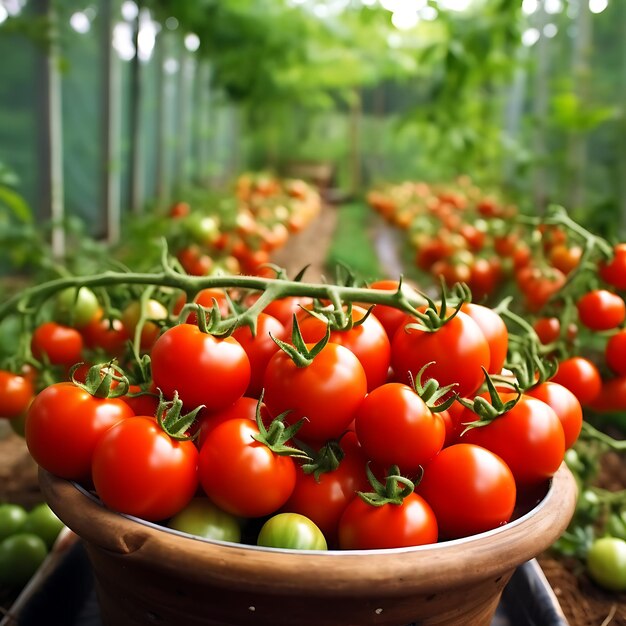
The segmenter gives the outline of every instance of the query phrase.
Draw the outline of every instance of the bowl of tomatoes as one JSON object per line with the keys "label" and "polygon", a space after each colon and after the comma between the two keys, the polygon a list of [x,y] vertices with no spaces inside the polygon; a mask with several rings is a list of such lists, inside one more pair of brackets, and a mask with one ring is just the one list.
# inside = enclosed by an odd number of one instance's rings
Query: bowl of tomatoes
{"label": "bowl of tomatoes", "polygon": [[399,626],[412,623],[449,625],[490,624],[504,587],[517,567],[549,547],[566,528],[575,507],[577,487],[572,475],[564,465],[524,502],[518,502],[512,521],[495,529],[456,539],[413,547],[361,550],[300,550],[257,546],[225,540],[210,540],[109,510],[94,494],[77,484],[40,469],[40,483],[44,496],[61,520],[82,538],[92,564],[103,623],[119,625],[144,624],[231,625],[262,624],[309,625],[384,624]]}

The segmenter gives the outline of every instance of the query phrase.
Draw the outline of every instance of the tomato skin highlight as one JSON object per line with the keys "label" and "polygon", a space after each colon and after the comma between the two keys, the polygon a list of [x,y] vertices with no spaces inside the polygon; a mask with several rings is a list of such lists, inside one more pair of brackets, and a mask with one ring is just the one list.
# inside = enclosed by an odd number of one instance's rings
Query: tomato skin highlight
{"label": "tomato skin highlight", "polygon": [[154,418],[147,416],[135,416],[123,421],[107,431],[99,441],[94,451],[92,466],[93,482],[98,495],[107,507],[116,511],[132,515],[151,521],[160,521],[175,515],[189,503],[195,494],[198,486],[197,466],[198,462],[198,451],[192,441],[176,441],[161,429]]}
{"label": "tomato skin highlight", "polygon": [[599,585],[608,590],[619,592],[626,591],[626,543],[623,539],[612,537],[603,537],[595,540],[591,546],[587,556],[587,569],[592,579]]}
{"label": "tomato skin highlight", "polygon": [[427,462],[440,451],[444,444],[446,433],[445,423],[439,415],[431,411],[413,389],[400,383],[388,383],[377,388],[368,394],[357,411],[355,422],[356,434],[368,458],[386,468],[397,464],[403,474],[410,475],[418,471],[419,467]]}
{"label": "tomato skin highlight", "polygon": [[198,469],[201,486],[209,498],[220,508],[234,515],[245,517],[258,517],[274,513],[283,506],[293,492],[296,480],[296,470],[293,460],[288,456],[279,456],[262,443],[254,439],[253,435],[259,434],[259,429],[253,421],[244,418],[225,421],[209,433],[200,451]]}
{"label": "tomato skin highlight", "polygon": [[353,499],[344,512],[339,523],[339,547],[346,550],[377,549],[408,547],[436,543],[438,538],[438,523],[433,511],[424,498],[416,493],[411,493],[399,504],[386,503],[380,506],[373,506],[365,502],[358,496]]}
{"label": "tomato skin highlight", "polygon": [[99,440],[107,430],[118,423],[134,415],[133,411],[125,402],[118,398],[100,399],[94,397],[71,382],[64,382],[51,385],[40,392],[33,401],[26,415],[25,432],[26,443],[32,457],[41,467],[62,478],[80,481],[88,481],[91,476],[91,463],[94,450]]}
{"label": "tomato skin highlight", "polygon": [[517,491],[515,481],[510,469],[500,457],[482,447],[466,443],[460,443],[445,448],[425,466],[422,479],[416,490],[431,506],[437,519],[441,539],[454,539],[487,531],[507,523],[511,518],[515,504]]}
{"label": "tomato skin highlight", "polygon": [[241,539],[241,529],[237,518],[221,510],[205,497],[195,497],[188,504],[169,520],[167,526],[172,529],[208,539],[238,543]]}
{"label": "tomato skin highlight", "polygon": [[493,310],[485,306],[470,302],[462,304],[461,311],[467,314],[477,323],[484,335],[489,346],[490,356],[489,367],[487,371],[491,374],[499,374],[501,371],[507,356],[508,342],[508,331],[506,325],[500,316]]}
{"label": "tomato skin highlight", "polygon": [[203,405],[209,410],[220,410],[232,404],[243,395],[250,381],[250,362],[244,350],[237,340],[232,337],[221,339],[200,331],[199,327],[184,323],[168,329],[157,339],[151,351],[152,374],[155,386],[161,389],[166,398],[172,398],[176,391],[186,407],[192,409]]}

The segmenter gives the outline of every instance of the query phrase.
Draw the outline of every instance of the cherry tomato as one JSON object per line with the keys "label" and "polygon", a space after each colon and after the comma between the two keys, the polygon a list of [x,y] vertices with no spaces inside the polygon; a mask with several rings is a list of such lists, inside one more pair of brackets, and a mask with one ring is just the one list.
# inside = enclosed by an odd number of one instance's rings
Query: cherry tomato
{"label": "cherry tomato", "polygon": [[490,359],[488,373],[493,374],[500,374],[507,355],[508,343],[508,331],[506,325],[500,316],[493,310],[485,306],[474,303],[464,303],[461,308],[461,311],[467,314],[477,323],[484,335],[488,343],[490,352]]}
{"label": "cherry tomato", "polygon": [[246,391],[247,395],[254,397],[258,397],[262,390],[265,370],[270,359],[279,348],[272,337],[281,340],[285,340],[286,331],[282,323],[276,319],[264,313],[260,313],[257,320],[256,336],[252,335],[251,329],[247,326],[237,328],[232,335],[241,345],[245,351],[250,362],[251,371],[250,382]]}
{"label": "cherry tomato", "polygon": [[622,290],[626,289],[626,243],[619,243],[614,246],[614,257],[609,261],[599,263],[599,273],[602,279],[608,284],[618,289]]}
{"label": "cherry tomato", "polygon": [[69,367],[81,361],[84,343],[81,333],[74,328],[62,325],[55,322],[45,322],[34,330],[31,341],[31,348],[34,356],[38,359],[47,359],[50,364]]}
{"label": "cherry tomato", "polygon": [[[227,317],[230,312],[230,308],[226,294],[223,290],[214,288],[209,288],[199,291],[192,302],[208,309],[214,307],[214,301],[217,302],[221,317]],[[173,307],[173,312],[176,316],[181,312],[186,302],[186,296],[183,292]],[[197,324],[197,313],[191,310],[185,321],[190,324]]]}
{"label": "cherry tomato", "polygon": [[[158,337],[161,331],[158,322],[168,319],[168,312],[164,305],[154,299],[150,299],[144,304],[146,321],[143,325],[140,336],[140,348],[145,351],[152,346]],[[129,337],[134,343],[136,328],[142,315],[142,303],[139,301],[133,301],[125,307],[122,313],[121,320],[125,330]]]}
{"label": "cherry tomato", "polygon": [[[601,389],[595,399],[586,405],[593,410],[599,412],[613,412],[626,410],[626,375],[622,375],[601,381]],[[13,423],[15,419],[10,422]]]}
{"label": "cherry tomato", "polygon": [[[554,410],[544,402],[533,397],[522,395],[519,401],[509,410],[486,425],[472,428],[462,435],[461,441],[482,446],[497,455],[507,464],[514,476],[518,486],[538,484],[550,477],[556,472],[564,458],[565,448],[565,439],[562,425]],[[514,398],[515,394],[500,393],[502,401],[506,402]],[[462,419],[463,423],[470,422],[472,412],[467,410],[466,419]]]}
{"label": "cherry tomato", "polygon": [[570,390],[576,396],[583,407],[593,402],[600,392],[602,385],[601,375],[594,363],[585,357],[573,356],[560,362],[556,375],[551,380],[562,385]]}
{"label": "cherry tomato", "polygon": [[582,408],[576,396],[568,389],[561,385],[552,381],[546,381],[532,388],[525,393],[528,395],[534,397],[544,402],[553,409],[560,421],[563,428],[565,439],[565,448],[568,449],[574,444],[578,437],[582,427],[583,417]]}
{"label": "cherry tomato", "polygon": [[293,315],[299,313],[302,307],[309,306],[312,302],[312,298],[306,297],[301,297],[290,296],[274,300],[265,307],[264,312],[279,320],[290,333],[291,330]]}
{"label": "cherry tomato", "polygon": [[476,322],[463,312],[459,312],[433,333],[418,329],[410,329],[405,326],[416,321],[412,316],[407,316],[393,338],[391,362],[393,370],[401,382],[407,382],[409,372],[414,378],[428,362],[435,361],[426,371],[426,376],[437,380],[441,386],[457,383],[455,390],[461,396],[469,395],[479,388],[484,379],[482,368],[488,369],[490,362],[490,348],[485,336]]}
{"label": "cherry tomato", "polygon": [[0,370],[0,417],[11,419],[16,418],[25,413],[29,406],[35,394],[32,381],[28,378],[11,372],[6,370]]}
{"label": "cherry tomato", "polygon": [[427,464],[421,481],[417,489],[434,511],[439,526],[440,538],[445,539],[460,538],[496,528],[508,522],[512,515],[516,499],[516,484],[510,469],[500,457],[486,449],[476,445],[461,443],[445,448]]}
{"label": "cherry tomato", "polygon": [[313,521],[302,515],[295,513],[280,513],[273,516],[264,523],[257,538],[257,545],[267,547],[301,550],[327,550],[327,542],[322,532]]}
{"label": "cherry tomato", "polygon": [[369,486],[365,470],[367,460],[354,433],[350,432],[342,437],[340,446],[345,455],[335,470],[322,473],[317,477],[312,473],[308,474],[300,469],[297,473],[295,487],[289,499],[283,507],[283,511],[298,513],[311,519],[321,529],[329,544],[336,545],[339,520],[345,509],[355,496],[357,491],[366,491]]}
{"label": "cherry tomato", "polygon": [[156,341],[151,351],[152,374],[155,386],[160,389],[166,397],[172,398],[176,390],[185,405],[191,409],[204,405],[209,410],[219,410],[232,404],[243,395],[250,381],[250,362],[244,350],[237,340],[232,337],[220,339],[201,331],[197,326],[183,323],[173,327],[164,332]]}
{"label": "cherry tomato", "polygon": [[360,496],[355,497],[345,510],[339,522],[339,548],[348,550],[398,548],[436,543],[438,536],[438,526],[436,517],[428,503],[419,494],[411,493],[399,504],[388,503],[380,506],[374,506],[365,502]]}
{"label": "cherry tomato", "polygon": [[[384,328],[377,318],[370,315],[361,324],[353,326],[350,330],[331,330],[329,341],[346,347],[357,356],[365,372],[369,391],[383,384],[387,380],[390,362],[390,343]],[[298,321],[302,336],[305,342],[314,344],[324,337],[327,325],[322,321],[311,315],[304,312],[299,317]],[[366,309],[355,305],[352,309],[352,322],[358,322],[364,319],[367,313]]]}
{"label": "cherry tomato", "polygon": [[26,518],[22,527],[21,532],[30,533],[34,534],[42,538],[46,544],[48,549],[51,549],[59,534],[64,526],[63,522],[60,520],[47,503],[43,502],[32,508],[27,514]]}
{"label": "cherry tomato", "polygon": [[137,385],[130,385],[127,393],[119,398],[122,400],[131,408],[135,415],[154,416],[156,415],[159,402],[159,398],[157,394],[142,390],[141,386]]}
{"label": "cherry tomato", "polygon": [[42,539],[36,535],[29,533],[18,533],[8,537],[0,542],[0,584],[12,587],[22,587],[30,580],[45,559],[48,553],[46,545]]}
{"label": "cherry tomato", "polygon": [[606,362],[609,367],[615,374],[622,375],[626,375],[626,330],[620,330],[610,337],[605,346],[605,356]]}
{"label": "cherry tomato", "polygon": [[0,504],[0,541],[11,535],[15,534],[21,530],[26,520],[28,515],[25,509],[20,505],[8,503]]}
{"label": "cherry tomato", "polygon": [[587,569],[592,579],[603,588],[613,591],[621,592],[626,591],[626,543],[623,539],[612,537],[603,537],[595,540],[591,546],[587,555]]}
{"label": "cherry tomato", "polygon": [[545,345],[552,343],[558,340],[560,335],[560,320],[555,317],[540,317],[533,323],[533,327],[541,343]]}
{"label": "cherry tomato", "polygon": [[80,287],[77,294],[76,288],[70,287],[59,292],[56,296],[54,306],[55,319],[60,323],[77,328],[82,328],[91,322],[100,310],[99,302],[95,294],[89,289],[85,287]]}
{"label": "cherry tomato", "polygon": [[580,322],[589,329],[598,331],[609,330],[615,328],[623,323],[626,316],[626,305],[620,295],[601,289],[588,292],[577,301],[577,306]]}
{"label": "cherry tomato", "polygon": [[401,383],[388,383],[371,391],[362,402],[356,414],[355,423],[356,434],[368,458],[386,468],[396,465],[407,475],[413,474],[441,450],[445,439],[445,425],[441,417],[431,411],[413,389]]}
{"label": "cherry tomato", "polygon": [[[270,360],[267,367],[264,380],[265,395],[264,399],[272,415],[279,415],[285,411],[290,411],[285,422],[292,424],[306,417],[298,433],[298,438],[319,442],[339,438],[354,418],[356,412],[367,391],[367,384],[365,372],[358,358],[346,347],[333,343],[328,343],[307,367],[298,367],[290,357],[283,350],[279,350]],[[307,349],[312,349],[313,345],[307,343]]]}
{"label": "cherry tomato", "polygon": [[106,431],[117,423],[134,415],[129,406],[119,398],[96,398],[70,381],[51,385],[40,392],[33,401],[27,413],[25,428],[25,438],[30,454],[39,465],[48,471],[62,478],[80,481],[88,481],[91,475],[91,463],[93,452],[99,440]]}
{"label": "cherry tomato", "polygon": [[104,504],[110,509],[152,521],[159,521],[171,517],[183,509],[195,495],[198,485],[197,467],[198,463],[198,452],[192,440],[175,440],[162,429],[152,416],[135,416],[122,421],[107,431],[100,439],[93,453],[92,472],[95,489]]}
{"label": "cherry tomato", "polygon": [[[374,308],[372,312],[381,323],[385,330],[390,341],[393,337],[398,327],[405,317],[405,313],[401,310],[390,306],[377,304]],[[371,283],[369,286],[370,289],[395,292],[398,290],[399,282],[394,280],[380,280]],[[416,292],[405,283],[402,283],[402,292],[409,296],[415,296]],[[368,308],[368,304],[362,304],[363,307]]]}
{"label": "cherry tomato", "polygon": [[99,311],[81,330],[86,346],[92,349],[100,349],[110,356],[121,356],[125,350],[130,337],[120,319],[107,319],[103,317],[104,312],[100,309]]}
{"label": "cherry tomato", "polygon": [[241,529],[238,519],[233,515],[221,510],[205,497],[197,497],[170,519],[167,525],[169,528],[207,539],[239,543],[241,539]]}
{"label": "cherry tomato", "polygon": [[252,438],[260,432],[255,423],[247,419],[232,419],[222,423],[209,433],[200,451],[198,471],[201,485],[208,497],[220,508],[234,515],[245,517],[258,517],[274,513],[284,505],[293,491],[296,479],[296,471],[292,457],[278,455],[266,445]]}

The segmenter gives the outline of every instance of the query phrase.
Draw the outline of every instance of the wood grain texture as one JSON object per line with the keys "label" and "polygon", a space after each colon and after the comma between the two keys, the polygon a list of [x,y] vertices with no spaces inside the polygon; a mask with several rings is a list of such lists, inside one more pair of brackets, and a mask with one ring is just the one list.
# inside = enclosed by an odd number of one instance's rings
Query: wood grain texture
{"label": "wood grain texture", "polygon": [[96,577],[103,615],[106,625],[162,624],[211,625],[363,625],[370,624],[398,626],[409,624],[460,626],[489,624],[502,590],[515,568],[543,551],[562,533],[574,512],[577,485],[565,465],[558,471],[540,504],[505,527],[463,539],[412,548],[371,551],[338,551],[307,553],[196,540],[128,519],[109,511],[68,482],[41,471],[40,482],[44,496],[58,516],[85,541]]}

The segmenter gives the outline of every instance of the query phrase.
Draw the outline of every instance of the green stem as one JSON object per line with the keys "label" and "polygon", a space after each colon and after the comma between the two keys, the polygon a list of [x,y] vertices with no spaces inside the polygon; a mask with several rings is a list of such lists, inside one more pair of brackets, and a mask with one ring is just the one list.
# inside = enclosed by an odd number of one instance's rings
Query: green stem
{"label": "green stem", "polygon": [[606,445],[611,449],[617,451],[622,451],[626,450],[626,440],[617,440],[600,431],[587,422],[583,422],[582,431],[587,438],[596,440]]}

